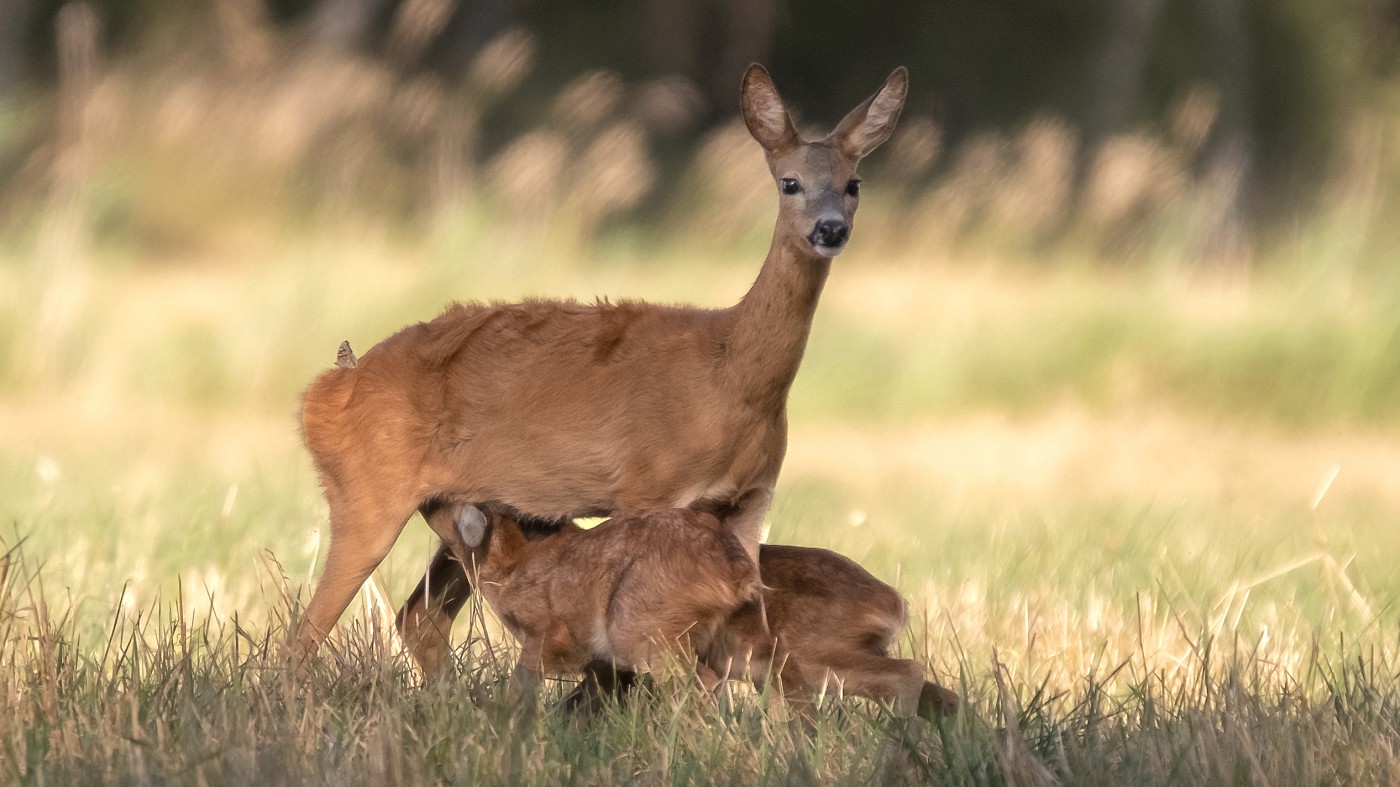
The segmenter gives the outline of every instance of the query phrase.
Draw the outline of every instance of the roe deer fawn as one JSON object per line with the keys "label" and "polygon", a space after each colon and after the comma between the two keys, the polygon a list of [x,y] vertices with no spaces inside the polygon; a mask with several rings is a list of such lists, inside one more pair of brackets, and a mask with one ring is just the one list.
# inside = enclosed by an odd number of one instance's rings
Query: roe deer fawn
{"label": "roe deer fawn", "polygon": [[656,667],[657,644],[672,644],[671,652],[693,653],[702,685],[709,690],[723,678],[748,678],[759,684],[778,676],[784,696],[804,706],[819,689],[836,681],[845,693],[887,702],[898,715],[934,719],[956,713],[960,703],[956,693],[925,679],[923,668],[912,660],[890,658],[889,648],[906,623],[903,597],[848,558],[828,550],[763,544],[757,572],[720,516],[692,509],[660,509],[625,512],[587,532],[570,523],[530,541],[515,517],[494,507],[461,506],[435,510],[429,523],[455,551],[484,596],[523,647],[516,678],[532,686],[542,663],[544,672],[589,674],[579,692],[604,691],[614,668]]}
{"label": "roe deer fawn", "polygon": [[[435,512],[431,523],[465,566],[467,575],[522,647],[512,678],[516,692],[533,690],[542,675],[598,671],[603,664],[658,672],[669,658],[681,657],[694,663],[697,649],[706,648],[720,624],[759,592],[759,571],[728,524],[712,514],[685,509],[655,509],[621,513],[595,529],[585,530],[570,522],[560,527],[550,523],[546,533],[491,506],[489,516],[474,505]],[[703,684],[710,689],[719,681],[711,672],[697,663]]]}
{"label": "roe deer fawn", "polygon": [[[622,510],[734,501],[754,490],[772,492],[786,449],[786,397],[798,368],[831,260],[845,247],[860,195],[856,164],[890,136],[907,95],[907,73],[902,67],[820,141],[801,139],[766,69],[754,64],[743,79],[741,109],[747,127],[763,148],[780,198],[771,248],[752,287],[737,305],[722,309],[532,300],[514,304],[456,303],[434,320],[405,328],[376,345],[357,361],[324,371],[306,390],[302,410],[302,435],[320,475],[330,512],[330,541],[324,572],[292,640],[297,663],[304,667],[363,582],[387,554],[415,509],[427,517],[439,506],[490,501],[539,519],[610,514]],[[440,673],[449,650],[447,631],[472,586],[445,544],[398,616],[399,630],[426,675]],[[768,495],[757,495],[729,521],[750,556],[756,556]]]}

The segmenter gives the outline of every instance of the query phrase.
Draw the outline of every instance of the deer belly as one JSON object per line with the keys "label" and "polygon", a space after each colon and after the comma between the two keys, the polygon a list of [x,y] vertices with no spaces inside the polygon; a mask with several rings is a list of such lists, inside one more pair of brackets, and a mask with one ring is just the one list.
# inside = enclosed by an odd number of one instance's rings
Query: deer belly
{"label": "deer belly", "polygon": [[737,492],[736,484],[732,480],[725,478],[706,484],[698,484],[683,490],[668,503],[669,507],[682,508],[687,507],[699,500],[721,500],[734,497]]}
{"label": "deer belly", "polygon": [[550,422],[532,424],[511,434],[495,429],[464,441],[455,457],[447,458],[439,470],[440,489],[467,500],[495,500],[537,517],[604,516],[624,509],[687,506],[700,499],[726,499],[756,486],[771,486],[781,463],[784,439],[771,428],[737,428],[729,424],[701,431],[683,429],[631,430],[615,424],[589,431]]}

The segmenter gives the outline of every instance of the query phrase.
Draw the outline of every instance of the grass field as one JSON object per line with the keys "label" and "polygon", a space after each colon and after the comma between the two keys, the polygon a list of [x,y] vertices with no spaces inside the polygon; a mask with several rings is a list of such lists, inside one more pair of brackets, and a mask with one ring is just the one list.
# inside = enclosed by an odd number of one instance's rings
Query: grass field
{"label": "grass field", "polygon": [[[807,736],[746,690],[710,702],[677,677],[650,697],[585,724],[470,698],[502,677],[511,646],[482,609],[458,625],[459,678],[422,687],[386,632],[384,604],[368,595],[346,618],[333,652],[308,688],[291,681],[275,657],[293,602],[306,599],[324,553],[324,505],[296,430],[297,393],[348,338],[361,351],[401,325],[431,316],[450,298],[613,295],[714,304],[733,302],[757,270],[761,246],[702,256],[670,250],[655,258],[625,246],[577,258],[549,248],[476,248],[459,237],[422,243],[351,231],[175,267],[144,265],[110,248],[80,248],[42,263],[43,238],[8,245],[0,272],[0,567],[0,779],[24,783],[642,783],[1373,784],[1400,782],[1400,574],[1400,290],[1384,276],[1282,266],[1249,277],[1186,269],[1056,269],[862,249],[860,235],[835,266],[791,402],[791,448],[770,521],[769,541],[824,546],[849,554],[908,594],[913,614],[902,648],[966,697],[966,713],[941,727],[901,724],[861,701],[831,699]],[[392,608],[417,579],[432,547],[427,528],[414,521],[373,583]]]}

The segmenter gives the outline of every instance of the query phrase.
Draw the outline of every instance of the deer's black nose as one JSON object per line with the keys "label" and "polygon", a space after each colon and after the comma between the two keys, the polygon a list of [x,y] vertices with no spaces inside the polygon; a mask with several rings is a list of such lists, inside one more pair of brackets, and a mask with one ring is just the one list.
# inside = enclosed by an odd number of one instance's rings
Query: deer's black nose
{"label": "deer's black nose", "polygon": [[849,237],[850,227],[843,219],[825,219],[817,222],[810,238],[813,245],[829,247],[838,247],[843,245]]}

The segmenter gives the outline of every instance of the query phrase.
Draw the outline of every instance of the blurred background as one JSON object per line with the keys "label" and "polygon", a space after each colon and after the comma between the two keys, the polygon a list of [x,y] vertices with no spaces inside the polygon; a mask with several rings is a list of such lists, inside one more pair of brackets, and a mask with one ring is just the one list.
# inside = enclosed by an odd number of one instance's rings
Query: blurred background
{"label": "blurred background", "polygon": [[[1400,76],[1400,5],[1392,0],[1348,0],[1323,7],[1301,0],[1006,0],[995,4],[889,1],[875,11],[836,2],[633,0],[615,3],[566,3],[543,0],[212,0],[208,2],[7,0],[0,7],[0,159],[7,235],[22,234],[55,199],[73,199],[89,240],[156,260],[207,254],[247,237],[355,218],[414,226],[483,202],[508,221],[527,222],[564,204],[573,239],[587,244],[611,234],[669,235],[692,221],[696,198],[756,200],[728,158],[740,76],[749,62],[767,62],[805,125],[823,131],[900,63],[916,75],[900,136],[876,163],[882,194],[898,192],[902,206],[884,238],[944,250],[990,242],[996,254],[1064,252],[1085,253],[1131,267],[1163,242],[1182,261],[1250,267],[1260,254],[1295,244],[1310,222],[1329,220],[1369,262],[1394,243],[1397,230],[1378,220],[1396,186],[1393,146],[1387,146]],[[767,221],[744,201],[731,217],[707,222],[734,238]]]}
{"label": "blurred background", "polygon": [[[850,250],[836,261],[792,400],[792,441],[770,539],[840,548],[899,584],[931,610],[964,609],[973,621],[1014,605],[1041,605],[1075,621],[1137,615],[1145,592],[1200,617],[1324,626],[1337,615],[1365,621],[1395,600],[1400,583],[1383,558],[1400,540],[1400,2],[1393,0],[1002,0],[992,3],[747,0],[584,2],[545,0],[0,0],[0,522],[100,617],[182,586],[223,609],[255,613],[267,554],[295,587],[316,573],[325,509],[297,434],[298,394],[347,338],[359,350],[459,299],[605,295],[725,306],[742,295],[765,253],[777,203],[759,151],[737,118],[739,76],[750,61],[766,63],[808,134],[823,133],[899,64],[910,67],[913,91],[894,137],[862,167],[867,186]],[[380,576],[392,598],[405,596],[430,553],[428,530],[414,523]]]}

